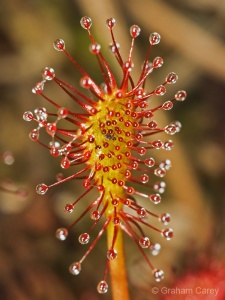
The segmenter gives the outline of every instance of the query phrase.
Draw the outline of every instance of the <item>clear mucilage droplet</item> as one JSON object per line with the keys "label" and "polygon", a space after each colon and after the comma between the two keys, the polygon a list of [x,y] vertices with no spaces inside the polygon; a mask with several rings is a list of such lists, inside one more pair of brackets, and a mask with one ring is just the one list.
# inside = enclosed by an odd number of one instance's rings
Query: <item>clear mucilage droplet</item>
{"label": "clear mucilage droplet", "polygon": [[97,286],[97,290],[100,294],[104,294],[107,293],[108,289],[108,285],[105,280],[102,280],[102,282],[101,280]]}
{"label": "clear mucilage droplet", "polygon": [[173,102],[171,101],[167,101],[163,103],[162,108],[162,109],[167,110],[169,110],[173,108]]}
{"label": "clear mucilage droplet", "polygon": [[25,111],[27,112],[24,112],[23,117],[24,120],[29,122],[29,121],[33,120],[33,113],[29,111]]}
{"label": "clear mucilage droplet", "polygon": [[156,121],[154,120],[150,121],[147,125],[149,128],[153,129],[157,128],[158,125]]}
{"label": "clear mucilage droplet", "polygon": [[57,113],[57,115],[59,119],[63,119],[67,117],[69,113],[69,112],[66,108],[63,107],[59,108],[59,109]]}
{"label": "clear mucilage droplet", "polygon": [[178,101],[184,101],[186,99],[187,95],[186,91],[182,90],[180,91],[178,91],[175,95],[175,99]]}
{"label": "clear mucilage droplet", "polygon": [[62,241],[66,240],[66,239],[68,235],[68,230],[65,228],[58,228],[56,231],[55,235],[57,239],[61,240]]}
{"label": "clear mucilage droplet", "polygon": [[168,74],[166,78],[166,82],[169,84],[173,84],[177,82],[178,78],[178,75],[176,73],[172,72]]}
{"label": "clear mucilage droplet", "polygon": [[41,195],[44,195],[48,190],[48,186],[46,184],[42,183],[43,184],[38,184],[36,187],[36,192]]}
{"label": "clear mucilage droplet", "polygon": [[81,18],[80,23],[81,25],[85,30],[89,30],[90,29],[92,25],[92,21],[90,17],[85,16]]}
{"label": "clear mucilage droplet", "polygon": [[44,88],[44,82],[46,81],[40,81],[42,82],[38,82],[34,87],[33,86],[32,93],[37,94],[41,94],[43,92]]}
{"label": "clear mucilage droplet", "polygon": [[[152,72],[154,68],[153,63],[148,61],[147,61],[143,70],[145,75],[146,74],[148,73],[148,74],[152,73]],[[143,69],[143,66],[142,67]]]}
{"label": "clear mucilage droplet", "polygon": [[161,140],[156,140],[152,142],[152,146],[156,149],[158,149],[162,148],[163,144]]}
{"label": "clear mucilage droplet", "polygon": [[161,178],[165,176],[166,172],[164,169],[160,168],[156,168],[154,171],[154,173],[156,176],[161,177]]}
{"label": "clear mucilage droplet", "polygon": [[145,90],[141,87],[139,88],[135,91],[135,96],[136,94],[137,98],[141,98],[146,94]]}
{"label": "clear mucilage droplet", "polygon": [[164,61],[163,62],[163,58],[161,57],[156,57],[153,61],[153,66],[154,68],[158,68],[162,66]]}
{"label": "clear mucilage droplet", "polygon": [[66,211],[64,212],[71,213],[72,213],[74,209],[74,205],[69,203],[67,205],[66,203],[64,210]]}
{"label": "clear mucilage droplet", "polygon": [[139,245],[143,248],[148,248],[150,245],[150,241],[148,237],[143,237],[139,238]]}
{"label": "clear mucilage droplet", "polygon": [[149,248],[153,256],[155,256],[159,254],[161,247],[162,246],[158,243],[154,244],[151,244]]}
{"label": "clear mucilage droplet", "polygon": [[59,51],[63,51],[65,48],[65,44],[64,40],[60,39],[57,39],[53,42],[53,46],[55,50]]}
{"label": "clear mucilage droplet", "polygon": [[46,121],[47,119],[47,112],[45,107],[39,107],[35,109],[34,112],[38,121]]}
{"label": "clear mucilage droplet", "polygon": [[175,121],[171,123],[171,124],[175,125],[176,129],[176,132],[180,132],[181,128],[182,128],[182,124],[178,121]]}
{"label": "clear mucilage droplet", "polygon": [[[133,67],[134,67],[134,64],[130,61],[125,61],[123,64],[123,70],[126,72],[131,72]],[[119,96],[118,98],[122,98],[123,96],[123,91],[121,90],[119,90],[117,91],[121,93],[121,97]]]}
{"label": "clear mucilage droplet", "polygon": [[101,45],[97,43],[94,43],[90,44],[89,48],[90,52],[94,54],[98,54],[100,52],[101,46]]}
{"label": "clear mucilage droplet", "polygon": [[149,197],[150,200],[155,204],[159,204],[161,202],[161,198],[160,194],[151,194]]}
{"label": "clear mucilage droplet", "polygon": [[143,207],[141,207],[137,209],[137,214],[139,218],[145,218],[147,215],[146,209]]}
{"label": "clear mucilage droplet", "polygon": [[168,125],[164,128],[164,132],[170,135],[174,135],[177,131],[176,126],[174,124],[170,124]]}
{"label": "clear mucilage droplet", "polygon": [[171,228],[167,228],[167,229],[162,230],[162,233],[161,231],[162,236],[168,240],[170,240],[173,236],[174,234],[172,229]]}
{"label": "clear mucilage droplet", "polygon": [[149,158],[144,161],[144,162],[147,167],[153,167],[155,164],[155,160],[153,158]]}
{"label": "clear mucilage droplet", "polygon": [[159,216],[159,221],[161,221],[164,225],[168,225],[169,221],[170,223],[171,217],[169,213],[164,213]]}
{"label": "clear mucilage droplet", "polygon": [[155,94],[155,95],[159,96],[163,96],[166,92],[166,87],[163,85],[161,85],[157,87],[154,92]]}
{"label": "clear mucilage droplet", "polygon": [[71,161],[66,157],[64,157],[61,161],[60,166],[62,167],[60,168],[66,169],[70,167]]}
{"label": "clear mucilage droplet", "polygon": [[83,245],[88,243],[90,239],[90,235],[88,233],[84,233],[80,235],[78,239],[78,240],[82,245],[83,243]]}
{"label": "clear mucilage droplet", "polygon": [[172,164],[170,160],[169,159],[165,159],[167,160],[162,161],[159,165],[160,168],[165,170],[169,170],[171,168]]}
{"label": "clear mucilage droplet", "polygon": [[113,225],[115,226],[119,226],[121,223],[122,222],[120,218],[118,217],[114,217],[112,220]]}
{"label": "clear mucilage droplet", "polygon": [[54,157],[57,157],[61,154],[60,151],[59,147],[51,146],[50,150],[50,154]]}
{"label": "clear mucilage droplet", "polygon": [[149,176],[146,174],[144,174],[140,176],[140,181],[144,184],[148,182],[149,180]]}
{"label": "clear mucilage droplet", "polygon": [[132,25],[130,28],[130,34],[132,38],[135,38],[139,36],[141,31],[141,28],[137,25]]}
{"label": "clear mucilage droplet", "polygon": [[149,38],[149,41],[151,45],[155,45],[159,43],[161,38],[161,36],[157,33],[155,32],[151,34]]}
{"label": "clear mucilage droplet", "polygon": [[93,83],[90,77],[89,76],[85,76],[80,79],[80,84],[83,88],[90,89],[93,84]]}
{"label": "clear mucilage droplet", "polygon": [[113,260],[117,258],[117,251],[114,249],[109,249],[107,252],[107,257],[109,260]]}
{"label": "clear mucilage droplet", "polygon": [[57,130],[57,128],[56,123],[47,123],[46,126],[46,131],[50,136],[54,136]]}
{"label": "clear mucilage droplet", "polygon": [[161,194],[165,192],[166,184],[164,181],[157,181],[159,182],[155,182],[155,184],[153,186],[154,190],[159,193]]}
{"label": "clear mucilage droplet", "polygon": [[95,221],[100,219],[100,215],[101,216],[99,211],[97,210],[95,210],[91,212],[91,216],[90,214],[91,219]]}
{"label": "clear mucilage droplet", "polygon": [[110,18],[106,20],[106,25],[107,25],[109,29],[112,29],[116,24],[116,20],[114,18]]}
{"label": "clear mucilage droplet", "polygon": [[118,44],[117,42],[115,46],[112,42],[109,46],[109,48],[114,55],[117,51],[118,49],[119,51],[120,46],[119,42]]}
{"label": "clear mucilage droplet", "polygon": [[33,129],[29,134],[29,138],[33,141],[37,141],[39,138],[39,129]]}
{"label": "clear mucilage droplet", "polygon": [[80,273],[81,269],[81,263],[79,262],[75,262],[71,264],[69,268],[69,272],[73,275],[78,275]]}
{"label": "clear mucilage droplet", "polygon": [[163,148],[168,151],[172,150],[172,149],[174,145],[172,140],[169,140],[164,143]]}
{"label": "clear mucilage droplet", "polygon": [[42,69],[41,74],[43,79],[46,80],[53,80],[55,76],[55,73],[53,68],[45,67],[46,68]]}
{"label": "clear mucilage droplet", "polygon": [[164,271],[162,270],[156,269],[153,271],[153,275],[154,277],[156,282],[160,282],[163,278],[164,280]]}

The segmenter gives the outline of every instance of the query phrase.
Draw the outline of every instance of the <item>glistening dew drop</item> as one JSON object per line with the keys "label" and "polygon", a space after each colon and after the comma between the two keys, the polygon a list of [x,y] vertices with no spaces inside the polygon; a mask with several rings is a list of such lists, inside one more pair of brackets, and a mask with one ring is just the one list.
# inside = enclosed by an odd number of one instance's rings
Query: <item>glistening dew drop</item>
{"label": "glistening dew drop", "polygon": [[[85,228],[84,232],[79,235],[78,240],[81,245],[86,245],[87,249],[83,256],[70,265],[69,270],[71,274],[78,275],[82,270],[82,264],[105,232],[111,237],[108,241],[108,247],[105,252],[106,265],[104,274],[97,285],[98,292],[102,294],[107,292],[109,287],[107,281],[108,270],[121,254],[117,248],[118,236],[123,232],[129,236],[137,246],[149,266],[156,281],[162,281],[165,272],[154,267],[150,261],[148,255],[149,249],[153,255],[157,255],[160,249],[160,244],[152,242],[150,237],[144,232],[144,228],[157,231],[164,238],[169,240],[174,236],[171,228],[164,228],[170,223],[170,215],[166,213],[156,214],[148,209],[149,203],[153,206],[161,202],[161,194],[165,191],[166,183],[162,180],[171,166],[170,160],[166,159],[161,162],[154,158],[154,151],[159,150],[170,151],[173,147],[173,142],[170,137],[181,130],[181,122],[175,121],[161,128],[157,121],[157,112],[162,111],[170,111],[176,101],[184,101],[186,97],[186,91],[178,91],[173,98],[168,100],[154,107],[154,97],[162,97],[166,92],[168,85],[176,83],[178,76],[173,72],[168,74],[162,84],[149,91],[145,89],[147,79],[155,70],[163,65],[163,60],[160,56],[149,61],[151,49],[160,42],[161,36],[155,32],[150,35],[148,48],[138,81],[134,82],[131,75],[134,65],[132,59],[135,40],[140,34],[141,30],[139,26],[135,25],[130,27],[131,44],[127,59],[121,57],[119,44],[115,40],[113,29],[116,24],[115,19],[111,18],[106,21],[112,40],[110,49],[121,69],[123,75],[121,82],[117,81],[101,50],[101,45],[96,42],[91,32],[92,20],[86,16],[81,19],[81,25],[87,32],[91,41],[89,49],[92,54],[96,56],[104,82],[98,85],[66,50],[65,43],[62,39],[55,40],[53,45],[56,50],[62,52],[77,69],[81,75],[80,84],[82,88],[88,90],[92,94],[91,98],[80,90],[56,76],[54,69],[46,66],[41,72],[42,78],[31,91],[40,96],[55,108],[55,113],[49,112],[43,107],[37,108],[33,113],[29,111],[25,112],[23,117],[25,121],[34,121],[38,124],[29,135],[30,139],[45,147],[53,157],[61,158],[60,164],[62,169],[67,169],[77,165],[80,169],[66,178],[61,178],[53,184],[42,183],[37,185],[36,190],[38,194],[43,195],[51,188],[69,180],[80,179],[76,184],[82,183],[84,191],[73,203],[68,203],[64,208],[65,213],[75,213],[76,204],[95,188],[100,195],[91,202],[87,202],[86,208],[75,220],[70,227],[57,229],[56,236],[61,241],[66,240],[70,230],[88,213],[93,223],[90,229]],[[53,81],[58,88],[63,90],[74,103],[74,110],[67,109],[61,104],[57,103],[43,92],[47,81]],[[49,136],[49,144],[44,144],[40,139],[40,131],[46,131]],[[158,219],[160,223],[159,228],[150,224],[151,217]],[[135,196],[142,197],[146,204],[146,208],[139,205]],[[101,226],[97,237],[92,237],[92,231],[97,225]],[[65,121],[72,125],[74,130],[63,128]],[[158,133],[166,135],[164,140],[157,138]],[[83,113],[77,113],[77,106],[83,109]]]}

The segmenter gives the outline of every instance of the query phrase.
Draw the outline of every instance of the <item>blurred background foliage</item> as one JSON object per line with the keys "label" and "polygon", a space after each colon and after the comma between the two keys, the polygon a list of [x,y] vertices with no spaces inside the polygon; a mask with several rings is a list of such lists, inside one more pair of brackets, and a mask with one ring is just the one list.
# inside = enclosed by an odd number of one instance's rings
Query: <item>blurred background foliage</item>
{"label": "blurred background foliage", "polygon": [[[175,137],[175,147],[173,153],[156,153],[160,159],[170,157],[173,163],[173,168],[167,176],[168,189],[160,206],[152,209],[170,212],[173,218],[171,226],[175,232],[175,238],[169,242],[163,242],[159,236],[152,236],[155,240],[163,244],[162,253],[152,260],[155,266],[166,270],[166,278],[164,284],[172,284],[178,276],[204,260],[218,260],[222,263],[224,249],[225,191],[224,187],[225,177],[225,95],[225,2],[209,0],[189,0],[185,1],[171,0],[69,0],[65,1],[55,0],[1,0],[0,15],[0,136],[1,170],[0,175],[2,187],[7,183],[12,190],[20,186],[26,188],[29,193],[26,197],[3,192],[0,195],[0,298],[6,300],[23,300],[100,299],[96,291],[96,284],[101,279],[104,269],[106,248],[104,239],[100,242],[85,262],[81,273],[77,279],[68,274],[68,265],[81,257],[85,250],[77,242],[77,236],[89,227],[88,219],[82,220],[73,231],[68,241],[61,243],[54,238],[55,229],[69,223],[73,218],[64,215],[62,207],[80,194],[80,185],[73,182],[58,187],[41,197],[35,193],[35,185],[41,182],[53,183],[55,174],[60,172],[59,162],[52,158],[47,151],[29,140],[28,133],[35,126],[22,121],[22,112],[46,105],[41,98],[32,94],[31,89],[36,82],[40,80],[40,70],[47,65],[53,67],[59,77],[77,86],[79,82],[79,74],[63,55],[53,49],[52,43],[57,37],[65,40],[67,49],[97,81],[101,82],[95,58],[88,50],[89,40],[87,34],[80,26],[80,18],[84,15],[90,16],[93,22],[92,31],[115,72],[119,74],[115,60],[108,50],[110,36],[105,24],[106,18],[113,17],[118,21],[115,30],[116,39],[120,43],[122,55],[126,57],[130,46],[129,27],[134,24],[141,26],[141,36],[136,40],[133,76],[137,79],[148,44],[148,37],[151,32],[158,31],[162,37],[161,43],[153,49],[151,57],[163,56],[165,64],[161,69],[154,71],[148,82],[149,89],[162,82],[169,71],[176,71],[180,78],[176,85],[169,87],[166,99],[170,98],[180,88],[188,91],[188,99],[183,104],[177,103],[173,110],[160,116],[162,124],[167,124],[168,120],[180,120],[183,126],[180,135]],[[127,264],[131,295],[131,299],[152,299],[151,288],[154,283],[149,270],[137,249],[126,239]],[[48,94],[63,105],[68,105],[66,96],[58,93],[57,89],[49,84]],[[14,164],[6,164],[4,152],[11,151],[15,160]],[[100,297],[105,300],[110,299],[110,293]]]}

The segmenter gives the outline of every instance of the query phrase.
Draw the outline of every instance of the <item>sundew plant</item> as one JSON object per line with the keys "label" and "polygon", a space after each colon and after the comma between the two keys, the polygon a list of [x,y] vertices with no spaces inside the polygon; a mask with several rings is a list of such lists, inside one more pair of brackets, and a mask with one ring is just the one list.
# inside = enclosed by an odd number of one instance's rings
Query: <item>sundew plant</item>
{"label": "sundew plant", "polygon": [[[159,204],[166,185],[163,179],[171,165],[170,160],[158,161],[154,156],[155,151],[161,149],[169,152],[174,145],[170,137],[181,130],[181,122],[175,121],[162,127],[157,122],[157,112],[162,111],[167,111],[172,109],[175,102],[180,102],[186,99],[186,92],[182,90],[177,92],[173,98],[155,107],[153,97],[160,97],[165,94],[168,85],[176,83],[178,76],[173,72],[169,73],[162,84],[149,91],[145,89],[146,81],[152,72],[163,65],[163,60],[160,56],[150,60],[150,53],[153,46],[159,44],[161,38],[159,34],[155,32],[149,35],[149,45],[137,82],[133,81],[131,73],[134,66],[132,59],[135,40],[140,34],[141,28],[136,25],[130,26],[131,46],[126,58],[121,58],[120,47],[115,38],[113,31],[116,22],[114,18],[107,19],[106,24],[109,29],[112,41],[109,47],[114,57],[111,62],[107,62],[101,50],[101,45],[96,41],[91,32],[92,20],[86,16],[80,20],[81,25],[87,32],[90,39],[90,52],[95,55],[102,75],[103,83],[97,83],[92,78],[66,50],[65,43],[62,39],[56,39],[53,44],[56,50],[62,52],[75,67],[80,74],[80,85],[88,94],[57,77],[53,68],[45,67],[42,71],[42,80],[35,85],[31,92],[40,96],[46,101],[52,104],[53,112],[48,111],[43,107],[37,108],[33,113],[28,111],[23,114],[24,121],[34,121],[37,125],[29,134],[30,139],[45,147],[53,157],[60,158],[61,169],[72,169],[76,165],[76,172],[72,172],[70,176],[51,184],[42,183],[37,185],[36,190],[38,194],[43,195],[50,189],[69,180],[74,180],[83,187],[83,191],[73,203],[69,203],[64,207],[65,213],[74,214],[74,221],[70,226],[57,229],[56,236],[61,241],[65,241],[73,226],[79,226],[78,222],[84,217],[90,217],[93,221],[91,228],[85,228],[78,238],[80,245],[90,244],[83,256],[76,259],[69,267],[70,274],[77,275],[82,271],[82,265],[105,232],[107,236],[107,247],[105,253],[105,271],[96,283],[98,293],[103,294],[112,289],[113,299],[129,299],[127,288],[126,269],[124,261],[123,234],[128,235],[134,242],[146,261],[156,282],[160,282],[164,277],[164,272],[153,265],[149,258],[150,251],[154,256],[159,252],[160,244],[152,242],[147,232],[156,231],[169,241],[173,236],[173,231],[168,226],[170,215],[163,212],[159,215],[154,212],[154,206]],[[53,81],[58,88],[64,91],[74,104],[74,111],[64,107],[63,103],[58,103],[44,92],[44,88],[48,81]],[[110,66],[114,61],[120,65],[122,73],[122,79],[119,83],[113,73]],[[95,188],[99,194],[96,199],[90,200],[85,197]],[[49,143],[45,144],[40,138],[41,131],[46,131],[49,136]],[[83,212],[76,211],[76,204],[81,201],[87,205]],[[146,207],[139,204],[135,196],[141,197],[146,203]],[[159,219],[159,226],[155,227],[151,223],[152,218]],[[100,229],[97,236],[93,236],[92,231],[97,225]],[[156,136],[165,132],[165,139],[161,140]],[[152,210],[147,209],[148,203],[152,203]],[[111,285],[108,280],[108,271],[110,271]],[[76,112],[78,105],[83,112]]]}

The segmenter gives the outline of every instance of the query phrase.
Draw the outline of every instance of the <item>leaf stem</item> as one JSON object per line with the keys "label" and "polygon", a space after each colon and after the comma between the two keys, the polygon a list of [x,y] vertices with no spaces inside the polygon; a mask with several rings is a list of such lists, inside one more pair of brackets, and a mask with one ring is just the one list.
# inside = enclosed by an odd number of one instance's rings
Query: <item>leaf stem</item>
{"label": "leaf stem", "polygon": [[[118,254],[117,258],[111,261],[110,262],[109,266],[110,270],[111,286],[112,292],[112,299],[115,300],[121,299],[125,300],[129,300],[130,299],[129,295],[127,277],[125,262],[124,250],[123,237],[123,233],[121,228],[119,227],[118,233],[116,239],[115,245],[115,249],[116,249]],[[109,226],[107,228],[107,237],[108,249],[110,249],[112,242],[114,231],[114,225],[110,222]]]}

